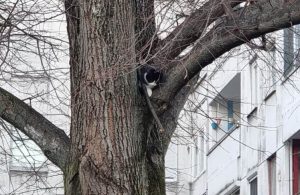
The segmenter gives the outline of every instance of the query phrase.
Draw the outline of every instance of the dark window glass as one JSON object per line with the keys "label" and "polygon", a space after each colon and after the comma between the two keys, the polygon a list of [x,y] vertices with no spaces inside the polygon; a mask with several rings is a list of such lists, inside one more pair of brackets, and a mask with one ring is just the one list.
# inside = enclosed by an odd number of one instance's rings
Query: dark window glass
{"label": "dark window glass", "polygon": [[250,181],[250,195],[258,195],[257,188],[257,178],[256,178]]}
{"label": "dark window glass", "polygon": [[269,195],[276,195],[276,155],[274,155],[268,159],[268,170],[269,186]]}
{"label": "dark window glass", "polygon": [[235,191],[230,195],[240,195],[240,190],[239,189]]}
{"label": "dark window glass", "polygon": [[291,28],[284,29],[284,73],[285,75],[289,73],[292,69],[294,61],[294,34],[292,26]]}

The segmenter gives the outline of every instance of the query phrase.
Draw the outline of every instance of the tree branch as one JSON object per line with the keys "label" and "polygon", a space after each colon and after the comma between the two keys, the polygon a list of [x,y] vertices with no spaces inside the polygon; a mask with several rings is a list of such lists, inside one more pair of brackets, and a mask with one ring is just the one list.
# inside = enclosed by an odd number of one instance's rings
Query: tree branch
{"label": "tree branch", "polygon": [[295,25],[300,23],[300,1],[296,1],[292,5],[287,3],[283,5],[272,5],[269,3],[264,2],[251,5],[245,11],[242,16],[240,14],[236,14],[237,17],[225,21],[213,29],[202,39],[198,43],[189,54],[185,58],[178,62],[177,66],[173,68],[168,75],[167,82],[158,90],[154,91],[152,99],[156,100],[156,104],[160,105],[168,103],[188,81],[196,75],[206,66],[213,62],[217,58],[231,49],[249,41],[250,40],[258,37],[264,34]]}
{"label": "tree branch", "polygon": [[136,10],[135,11],[135,19],[136,17],[135,23],[136,41],[135,45],[137,53],[137,57],[138,61],[146,59],[150,57],[149,55],[154,48],[155,48],[158,41],[158,39],[156,33],[155,15],[154,6],[154,0],[136,0],[135,3]]}
{"label": "tree branch", "polygon": [[168,110],[161,115],[160,119],[162,123],[162,124],[165,128],[165,131],[161,133],[162,137],[162,144],[164,155],[166,154],[171,138],[176,128],[178,120],[179,115],[185,104],[191,92],[194,88],[195,84],[196,84],[198,79],[198,75],[197,75],[186,85],[183,87],[171,101],[168,106]]}
{"label": "tree branch", "polygon": [[66,160],[67,162],[70,140],[63,130],[62,130],[57,127],[44,117],[35,110],[19,99],[10,93],[0,87],[0,117],[11,124],[25,134],[39,146],[47,158],[64,171]]}
{"label": "tree branch", "polygon": [[[198,9],[185,19],[185,21],[174,29],[170,35],[164,39],[160,47],[160,51],[157,51],[157,56],[154,61],[164,64],[167,60],[171,60],[178,56],[178,55],[192,43],[196,41],[203,33],[208,26],[217,19],[225,13],[223,2],[225,1],[215,0],[210,0],[203,5],[200,9]],[[225,0],[227,5],[232,7],[236,6],[243,2],[247,0]]]}

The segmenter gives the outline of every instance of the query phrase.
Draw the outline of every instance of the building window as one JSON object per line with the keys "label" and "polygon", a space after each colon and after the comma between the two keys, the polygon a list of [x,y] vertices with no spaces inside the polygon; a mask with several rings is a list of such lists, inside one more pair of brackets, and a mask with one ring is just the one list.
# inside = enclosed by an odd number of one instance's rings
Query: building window
{"label": "building window", "polygon": [[294,35],[295,39],[295,62],[298,67],[300,64],[300,25],[296,25],[295,27],[294,25],[295,31]]}
{"label": "building window", "polygon": [[216,130],[219,129],[224,132],[226,133],[230,133],[231,131],[235,129],[236,125],[238,124],[238,120],[240,117],[240,100],[226,100],[225,98],[221,99],[218,99],[211,103],[211,116],[212,120],[211,122],[217,125],[213,126],[212,124],[212,129]]}
{"label": "building window", "polygon": [[300,46],[300,25],[296,25],[295,27],[294,25],[295,31],[295,35],[294,33],[295,37],[295,46],[296,50],[298,50],[299,52]]}
{"label": "building window", "polygon": [[276,74],[278,71],[277,72],[276,61],[276,50],[272,51],[270,51],[263,60],[264,60],[266,64],[263,67],[261,77],[262,75],[261,81],[262,79],[262,94],[264,99],[270,95],[276,88]]}
{"label": "building window", "polygon": [[47,171],[47,164],[49,163],[46,163],[47,159],[46,158],[42,152],[34,142],[29,139],[23,134],[18,131],[14,131],[11,135],[11,141],[10,145],[12,154],[10,162],[10,170],[13,171],[24,171],[43,172]]}
{"label": "building window", "polygon": [[194,177],[197,177],[198,175],[199,157],[199,153],[198,140],[198,136],[196,135],[194,139],[194,146],[195,144],[194,153],[194,157],[193,155],[194,161],[193,169],[194,173]]}
{"label": "building window", "polygon": [[[193,170],[193,176],[196,177],[200,176],[200,175],[204,169],[205,157],[205,142],[203,133],[199,134],[201,135],[196,135],[194,139],[194,144],[195,144],[193,160],[194,161]],[[203,127],[201,131],[203,131],[204,128]]]}
{"label": "building window", "polygon": [[293,179],[292,177],[293,185],[292,183],[293,189],[293,195],[295,195],[300,194],[300,179],[299,175],[300,167],[300,141],[299,139],[297,140],[293,140],[292,157],[292,165]]}
{"label": "building window", "polygon": [[170,183],[175,182],[177,181],[178,167],[178,163],[177,165],[178,159],[178,141],[176,138],[172,138],[172,140],[168,148],[167,152],[165,156],[165,166],[166,164],[165,171],[165,178],[166,182]]}
{"label": "building window", "polygon": [[205,151],[205,143],[204,134],[203,132],[199,138],[200,138],[200,167],[199,165],[200,169],[200,174],[204,169],[206,152]]}
{"label": "building window", "polygon": [[250,187],[250,195],[258,195],[257,184],[257,178],[255,178],[249,181]]}
{"label": "building window", "polygon": [[228,99],[227,104],[228,120],[228,131],[233,127],[234,123],[233,114],[234,114],[233,105],[233,101],[229,100]]}
{"label": "building window", "polygon": [[240,195],[240,189],[235,190],[233,193],[229,194],[231,195]]}
{"label": "building window", "polygon": [[290,28],[284,29],[284,73],[285,75],[289,73],[291,70],[293,66],[294,56],[294,46],[293,29],[292,27]]}
{"label": "building window", "polygon": [[254,62],[250,64],[250,82],[251,98],[251,110],[255,108],[257,106],[258,100],[258,87],[259,89],[258,82],[258,68],[257,63],[255,60]]}
{"label": "building window", "polygon": [[276,155],[272,155],[268,160],[268,173],[269,189],[269,195],[276,195]]}
{"label": "building window", "polygon": [[288,75],[293,69],[295,65],[295,63],[299,62],[299,55],[300,41],[300,37],[299,33],[300,29],[300,25],[296,25],[296,26],[285,29],[284,30],[284,75]]}
{"label": "building window", "polygon": [[49,189],[52,187],[48,185],[47,180],[48,173],[39,171],[40,172],[15,171],[11,171],[9,172],[10,190],[13,192],[8,194],[48,194],[47,191],[49,192]]}

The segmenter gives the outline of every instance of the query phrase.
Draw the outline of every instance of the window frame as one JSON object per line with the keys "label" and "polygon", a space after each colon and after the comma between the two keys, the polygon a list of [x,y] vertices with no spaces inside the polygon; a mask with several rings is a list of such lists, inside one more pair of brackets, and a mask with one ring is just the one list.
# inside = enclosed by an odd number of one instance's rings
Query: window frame
{"label": "window frame", "polygon": [[267,159],[268,165],[268,179],[269,195],[276,195],[276,183],[277,179],[276,174],[277,169],[276,168],[276,153],[272,155]]}
{"label": "window frame", "polygon": [[300,65],[299,61],[300,55],[300,25],[296,25],[289,28],[284,29],[283,32],[283,47],[284,52],[283,59],[284,61],[283,74],[285,77],[289,77],[294,71],[293,70]]}
{"label": "window frame", "polygon": [[[258,182],[257,173],[252,174],[248,179],[249,187],[249,194],[252,195],[258,195]],[[252,187],[253,183],[254,185],[255,183],[252,182],[256,181],[256,187],[255,190],[257,192],[253,192]],[[254,186],[255,188],[255,185]]]}

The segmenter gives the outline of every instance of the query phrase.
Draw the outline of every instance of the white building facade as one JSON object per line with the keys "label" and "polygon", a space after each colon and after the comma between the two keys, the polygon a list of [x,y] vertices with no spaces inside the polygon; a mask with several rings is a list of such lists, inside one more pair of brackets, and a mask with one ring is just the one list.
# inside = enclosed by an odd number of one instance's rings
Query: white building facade
{"label": "white building facade", "polygon": [[[174,195],[283,195],[291,195],[300,194],[300,69],[300,56],[299,52],[300,44],[299,25],[267,36],[270,45],[267,50],[251,49],[247,46],[243,46],[225,54],[212,65],[208,67],[201,73],[197,90],[191,96],[182,114],[175,134],[170,145],[165,159],[166,167],[167,194]],[[261,44],[260,38],[252,44]]]}
{"label": "white building facade", "polygon": [[[7,5],[7,9],[2,9],[3,18],[7,16],[3,12],[6,10],[17,19],[20,15],[22,19],[15,24],[20,28],[2,29],[2,35],[9,30],[11,36],[6,43],[6,38],[1,38],[0,55],[0,86],[14,95],[36,110],[58,127],[64,130],[68,133],[70,124],[69,105],[69,85],[68,44],[60,40],[67,40],[66,23],[63,15],[60,14],[62,9],[62,4],[56,1],[11,1],[7,0],[2,2],[2,8]],[[42,152],[35,143],[11,125],[0,118],[0,195],[64,195],[64,184],[62,172],[46,158]],[[33,36],[25,36],[17,30],[24,28],[24,34],[28,30]],[[9,11],[10,6],[15,6],[14,11]],[[32,14],[23,15],[28,9]],[[41,36],[35,36],[38,38],[29,38],[40,33]],[[51,43],[53,47],[50,47],[48,43]],[[48,37],[43,40],[43,36]]]}
{"label": "white building facade", "polygon": [[[64,195],[64,188],[63,175],[59,168],[52,164],[45,156],[36,144],[18,130],[2,119],[0,121],[0,195],[15,195],[19,194],[30,195]],[[36,71],[36,77],[30,75],[27,77],[18,73],[5,76],[5,79],[0,80],[1,87],[8,90],[13,94],[35,109],[53,123],[59,127],[67,131],[69,128],[69,122],[68,117],[63,114],[63,110],[68,114],[68,108],[67,104],[64,106],[57,101],[58,97],[54,96],[51,90],[54,85],[56,88],[57,96],[62,97],[61,91],[63,87],[59,85],[56,81],[52,81],[46,73],[40,73]],[[37,66],[36,58],[31,58],[31,63]],[[56,71],[55,75],[59,76],[62,74]]]}

